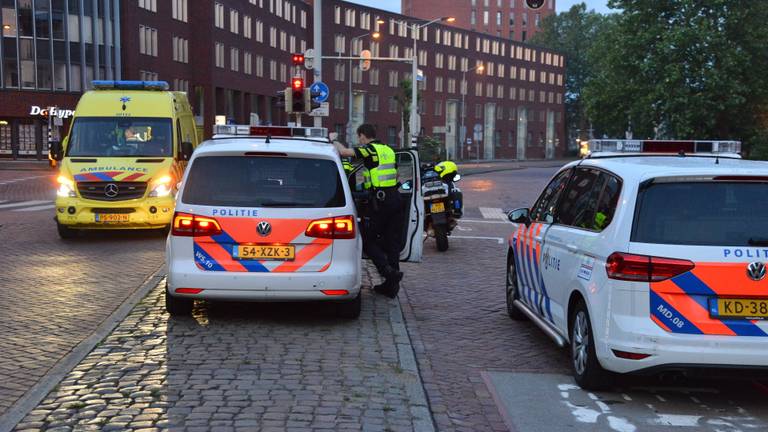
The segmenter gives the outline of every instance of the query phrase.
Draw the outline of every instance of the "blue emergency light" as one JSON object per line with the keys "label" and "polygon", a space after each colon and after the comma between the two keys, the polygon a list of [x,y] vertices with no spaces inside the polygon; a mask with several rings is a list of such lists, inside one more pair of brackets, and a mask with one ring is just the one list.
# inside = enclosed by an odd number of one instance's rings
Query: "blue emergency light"
{"label": "blue emergency light", "polygon": [[96,80],[92,82],[93,88],[99,90],[111,90],[115,89],[124,90],[146,90],[167,91],[169,88],[169,84],[164,81],[148,81],[108,80]]}

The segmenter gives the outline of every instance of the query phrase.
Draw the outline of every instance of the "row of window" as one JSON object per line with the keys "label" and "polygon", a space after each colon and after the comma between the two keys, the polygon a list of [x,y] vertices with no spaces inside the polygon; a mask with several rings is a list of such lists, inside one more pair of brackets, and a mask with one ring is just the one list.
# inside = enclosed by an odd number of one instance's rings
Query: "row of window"
{"label": "row of window", "polygon": [[[184,22],[188,22],[188,0],[171,0],[172,10],[172,18],[176,20]],[[157,0],[138,0],[138,7],[151,12],[157,12]]]}
{"label": "row of window", "polygon": [[[510,8],[512,9],[516,8],[518,4],[527,8],[528,8],[526,0],[509,0]],[[547,0],[547,7],[550,11],[554,9],[554,4],[553,0]],[[503,8],[503,0],[496,0],[496,8]],[[484,0],[482,5],[486,8],[490,8],[490,4],[489,0]],[[477,0],[471,0],[471,5],[473,8],[478,6]]]}
{"label": "row of window", "polygon": [[[407,21],[390,19],[388,27],[390,35],[413,38],[415,33],[415,38],[425,42],[429,42],[429,32],[433,32],[435,44],[470,50],[469,34],[454,29],[450,29],[437,26],[418,29],[411,26]],[[505,57],[509,46],[509,58],[563,67],[563,56],[556,54],[525,47],[497,40],[492,40],[485,37],[472,35],[475,39],[475,51]],[[354,27],[357,23],[356,18],[358,10],[351,8],[346,8],[343,15],[341,6],[335,6],[335,12],[334,19],[336,24],[342,25],[342,15],[344,25]],[[383,18],[366,12],[360,12],[360,29],[371,29],[372,22],[376,31],[380,31],[377,22]],[[527,15],[524,20],[527,22]]]}
{"label": "row of window", "polygon": [[142,25],[139,25],[139,50],[140,54],[156,57],[158,56],[158,30],[153,28]]}
{"label": "row of window", "polygon": [[[270,0],[270,12],[294,24],[298,24],[303,29],[307,29],[307,12],[304,10],[297,11],[297,7],[286,0]],[[214,4],[214,22],[216,27],[222,29],[226,28],[225,21],[226,14],[224,4],[218,2]],[[240,12],[232,7],[229,12],[229,28],[232,33],[239,34],[239,21]],[[249,27],[244,22],[244,31],[250,33]],[[259,1],[258,4],[263,8],[263,1]],[[251,4],[257,4],[257,2],[252,0]],[[250,22],[250,17],[245,15],[248,19]],[[249,39],[250,37],[244,34]]]}
{"label": "row of window", "polygon": [[[477,25],[477,10],[472,9],[470,17],[470,25],[474,27]],[[501,28],[503,21],[503,13],[500,11],[496,11],[496,26]],[[521,14],[521,23],[523,27],[527,27],[529,23],[527,11]],[[541,28],[541,14],[536,12],[534,22],[535,28]],[[483,13],[483,25],[487,27],[489,24],[489,11],[485,10]],[[509,23],[510,27],[514,27],[515,23],[515,12],[509,12]]]}

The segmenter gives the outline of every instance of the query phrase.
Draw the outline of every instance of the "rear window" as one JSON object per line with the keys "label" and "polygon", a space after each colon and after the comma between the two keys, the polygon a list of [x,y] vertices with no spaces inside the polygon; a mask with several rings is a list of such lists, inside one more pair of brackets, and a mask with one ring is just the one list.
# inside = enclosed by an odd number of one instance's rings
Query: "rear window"
{"label": "rear window", "polygon": [[768,239],[768,183],[722,182],[696,182],[694,183],[662,183],[652,184],[638,195],[638,205],[631,240],[635,242],[680,245],[729,246],[762,246]]}
{"label": "rear window", "polygon": [[321,208],[344,207],[346,203],[344,191],[336,162],[330,160],[299,158],[272,157],[214,156],[199,157],[192,164],[182,198],[184,203],[197,205],[247,207],[278,207]]}

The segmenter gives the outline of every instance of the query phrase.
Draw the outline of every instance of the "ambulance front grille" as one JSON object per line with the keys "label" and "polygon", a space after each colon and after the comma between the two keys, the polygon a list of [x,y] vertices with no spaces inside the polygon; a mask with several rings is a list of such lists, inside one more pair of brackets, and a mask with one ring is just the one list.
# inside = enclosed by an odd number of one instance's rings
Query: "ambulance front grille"
{"label": "ambulance front grille", "polygon": [[147,188],[147,182],[77,182],[78,192],[82,198],[101,201],[120,201],[143,198]]}

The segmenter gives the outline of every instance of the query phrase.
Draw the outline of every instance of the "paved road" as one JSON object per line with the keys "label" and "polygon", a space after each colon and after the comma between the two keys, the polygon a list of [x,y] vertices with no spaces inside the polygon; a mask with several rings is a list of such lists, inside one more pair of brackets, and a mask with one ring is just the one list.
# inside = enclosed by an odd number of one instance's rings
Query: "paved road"
{"label": "paved road", "polygon": [[[425,262],[408,266],[400,301],[391,301],[364,290],[364,310],[359,322],[338,321],[329,308],[310,304],[272,305],[199,304],[192,319],[169,319],[162,309],[160,284],[17,426],[17,430],[250,430],[506,431],[618,431],[675,430],[734,431],[768,430],[767,387],[759,382],[682,381],[671,383],[645,379],[621,378],[609,392],[589,393],[577,389],[569,376],[568,357],[530,323],[509,321],[504,310],[504,264],[510,227],[502,211],[530,204],[556,168],[530,167],[465,177],[461,184],[466,196],[466,216],[451,239],[451,249],[445,253],[436,252],[433,240],[427,240]],[[17,207],[0,207],[0,241],[14,251],[12,267],[0,277],[0,287],[10,300],[0,304],[0,330],[13,337],[0,339],[0,401],[12,401],[118,306],[162,262],[162,239],[151,234],[92,236],[73,242],[58,241],[47,210],[14,211],[42,206],[25,202],[50,199],[49,178],[22,180],[30,192],[7,200]]]}

